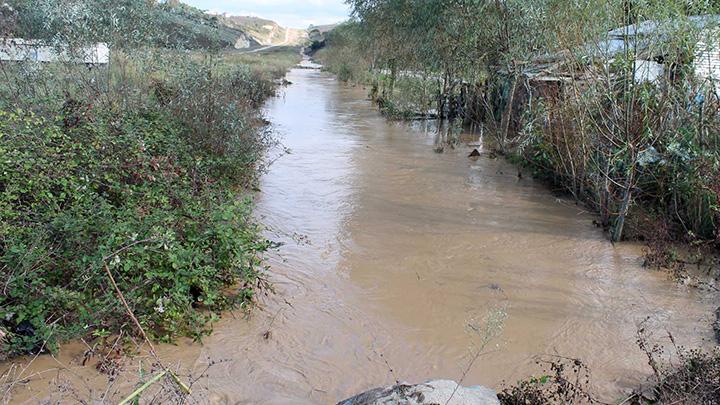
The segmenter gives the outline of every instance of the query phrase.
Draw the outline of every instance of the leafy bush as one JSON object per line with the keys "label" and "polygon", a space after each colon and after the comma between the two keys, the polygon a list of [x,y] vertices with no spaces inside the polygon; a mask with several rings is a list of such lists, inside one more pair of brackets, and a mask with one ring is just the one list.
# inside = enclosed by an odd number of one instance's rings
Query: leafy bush
{"label": "leafy bush", "polygon": [[[0,169],[0,263],[2,267],[0,317],[3,326],[10,331],[8,352],[15,353],[36,349],[45,341],[54,342],[100,329],[118,330],[123,327],[125,316],[103,270],[107,263],[140,320],[158,338],[169,340],[178,335],[200,335],[213,313],[236,303],[248,304],[257,275],[258,253],[266,248],[250,220],[250,203],[233,195],[231,178],[224,179],[217,174],[234,163],[195,147],[182,123],[156,111],[111,113],[81,105],[49,119],[26,111],[0,111],[1,154]],[[240,283],[240,287],[228,295],[225,288]],[[206,315],[194,310],[196,306],[208,310]]]}
{"label": "leafy bush", "polygon": [[[113,46],[110,66],[90,68],[69,64],[0,63],[0,112],[0,342],[0,357],[50,349],[68,338],[121,332],[136,333],[106,274],[110,271],[139,321],[153,338],[167,342],[179,336],[201,337],[220,311],[237,305],[249,306],[260,283],[260,255],[269,246],[252,220],[250,193],[264,152],[272,140],[259,111],[262,104],[274,91],[271,75],[245,65],[230,63],[211,51],[201,55],[187,51],[158,48],[154,31],[144,26],[148,16],[167,9],[133,0],[107,6],[107,16],[98,15],[98,0],[78,0],[73,10],[61,10],[41,25],[36,18],[57,9],[59,1],[45,0],[34,10],[18,6],[18,25],[28,32],[36,28],[43,38],[59,38],[71,46],[104,39]],[[139,8],[124,14],[117,11],[131,3]],[[103,27],[105,19],[115,15],[121,20]],[[118,27],[134,27],[127,35]]]}
{"label": "leafy bush", "polygon": [[337,75],[339,80],[343,82],[366,83],[370,76],[370,72],[368,68],[370,64],[363,56],[363,46],[366,44],[359,42],[362,37],[359,24],[355,22],[348,22],[338,26],[326,34],[326,41],[327,47],[321,49],[316,52],[314,57],[323,64],[325,69]]}

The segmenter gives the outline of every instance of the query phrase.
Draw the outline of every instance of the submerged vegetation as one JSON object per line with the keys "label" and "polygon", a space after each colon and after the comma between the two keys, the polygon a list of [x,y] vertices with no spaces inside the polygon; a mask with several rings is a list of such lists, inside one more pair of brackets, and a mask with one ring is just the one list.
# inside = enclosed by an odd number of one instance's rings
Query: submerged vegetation
{"label": "submerged vegetation", "polygon": [[[718,233],[718,179],[715,172],[720,160],[716,137],[720,130],[719,100],[715,82],[720,76],[714,57],[717,51],[718,5],[702,1],[643,2],[626,0],[578,3],[549,0],[538,2],[361,0],[351,1],[355,18],[330,33],[317,57],[342,80],[366,84],[384,112],[393,118],[440,117],[482,130],[494,143],[497,152],[507,155],[559,189],[563,189],[601,214],[601,224],[616,242],[624,238],[647,239],[656,236],[655,228],[666,229],[667,241],[679,240],[715,246]],[[632,24],[639,24],[637,35]]]}
{"label": "submerged vegetation", "polygon": [[[676,346],[672,335],[668,334],[667,339],[671,344],[671,349],[666,349],[662,344],[650,342],[652,337],[646,329],[642,328],[638,331],[637,343],[646,356],[653,373],[648,386],[637,389],[624,398],[618,399],[616,403],[636,405],[661,404],[720,404],[720,350],[716,349],[709,352]],[[543,375],[525,380],[504,388],[498,395],[501,405],[511,405],[584,404],[605,404],[593,396],[591,387],[592,381],[590,370],[581,360],[555,356],[538,360],[544,371]],[[667,357],[673,359],[669,365],[665,361]]]}
{"label": "submerged vegetation", "polygon": [[106,274],[110,271],[136,317],[152,338],[163,341],[204,335],[221,309],[250,304],[257,289],[262,285],[260,255],[269,246],[252,220],[250,194],[266,148],[273,142],[258,109],[274,93],[275,83],[298,58],[296,49],[279,52],[275,63],[260,62],[260,56],[220,50],[229,44],[220,28],[199,11],[185,6],[134,0],[119,3],[94,0],[73,1],[73,8],[60,1],[27,2],[19,0],[6,2],[0,10],[1,36],[40,39],[69,54],[98,41],[108,42],[112,55],[109,65],[86,66],[72,63],[0,62],[0,246],[0,357],[51,350],[68,338],[137,334]]}

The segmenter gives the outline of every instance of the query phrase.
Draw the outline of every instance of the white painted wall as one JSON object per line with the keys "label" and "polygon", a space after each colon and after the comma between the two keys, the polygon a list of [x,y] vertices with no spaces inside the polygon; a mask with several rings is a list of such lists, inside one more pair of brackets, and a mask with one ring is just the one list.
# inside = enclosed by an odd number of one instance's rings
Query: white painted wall
{"label": "white painted wall", "polygon": [[694,69],[697,77],[704,80],[707,85],[713,86],[716,93],[720,96],[720,29],[714,29],[703,36],[705,38],[697,44],[694,63]]}
{"label": "white painted wall", "polygon": [[635,63],[635,70],[634,79],[636,83],[650,82],[651,83],[658,83],[662,78],[665,72],[664,65],[653,61],[644,60],[638,59]]}
{"label": "white painted wall", "polygon": [[18,38],[0,38],[0,60],[21,62],[22,61],[47,62],[66,62],[70,63],[102,65],[109,64],[110,58],[110,51],[107,44],[101,43],[75,50],[72,54],[47,45],[40,41],[30,40],[26,40]]}

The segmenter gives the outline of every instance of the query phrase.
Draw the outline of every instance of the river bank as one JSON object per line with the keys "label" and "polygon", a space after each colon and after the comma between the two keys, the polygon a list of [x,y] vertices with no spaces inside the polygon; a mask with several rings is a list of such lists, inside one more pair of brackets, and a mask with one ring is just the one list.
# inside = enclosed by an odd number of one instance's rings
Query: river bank
{"label": "river bank", "polygon": [[[67,345],[70,352],[82,347],[81,363],[113,380],[126,357],[149,350],[155,359],[136,371],[138,378],[161,367],[149,341],[169,343],[180,337],[202,338],[222,311],[253,306],[254,295],[264,293],[259,256],[272,244],[261,236],[252,216],[252,191],[265,162],[261,158],[274,141],[259,109],[275,93],[286,70],[300,59],[298,50],[279,50],[271,56],[260,54],[238,56],[236,52],[204,54],[155,48],[148,50],[114,50],[109,65],[90,70],[69,64],[50,64],[39,67],[30,81],[26,72],[37,67],[28,63],[2,66],[4,74],[15,79],[0,86],[0,134],[7,159],[2,159],[0,179],[3,233],[0,243],[3,269],[0,302],[0,347],[2,399],[8,401],[28,377],[24,364],[45,358],[53,364],[41,372],[55,369],[65,342],[83,342]],[[105,400],[106,391],[87,393],[77,397]],[[20,89],[28,91],[21,97],[16,95]]]}
{"label": "river bank", "polygon": [[[537,357],[557,355],[582,358],[593,371],[593,390],[609,402],[621,397],[652,373],[643,354],[635,344],[637,326],[648,318],[654,329],[671,331],[679,343],[695,347],[712,347],[711,310],[719,305],[714,295],[676,284],[662,274],[643,269],[641,246],[630,244],[611,245],[592,224],[592,215],[547,192],[546,188],[530,179],[518,179],[514,167],[501,159],[467,160],[470,147],[433,153],[437,131],[430,123],[387,122],[367,99],[365,90],[342,85],[334,76],[316,70],[293,69],[286,79],[293,83],[265,105],[265,115],[286,147],[273,152],[280,157],[262,178],[255,204],[257,221],[265,224],[264,236],[283,245],[265,257],[276,294],[259,297],[259,309],[246,319],[243,314],[227,315],[213,325],[214,332],[199,344],[188,340],[158,347],[159,357],[176,368],[186,381],[195,381],[193,394],[200,402],[236,402],[280,404],[332,403],[374,387],[391,385],[397,380],[419,382],[440,377],[459,380],[475,352],[483,348],[483,336],[497,336],[482,349],[487,352],[468,372],[462,385],[485,385],[496,389],[541,372]],[[76,396],[87,399],[109,391],[109,400],[122,398],[138,381],[140,369],[148,370],[153,360],[143,356],[123,363],[109,385],[109,378],[81,364],[87,348],[81,343],[63,347],[55,357],[39,356],[24,373],[28,380],[16,386],[17,399]],[[502,326],[489,331],[490,319],[504,319]],[[74,391],[48,392],[54,388],[70,386]]]}

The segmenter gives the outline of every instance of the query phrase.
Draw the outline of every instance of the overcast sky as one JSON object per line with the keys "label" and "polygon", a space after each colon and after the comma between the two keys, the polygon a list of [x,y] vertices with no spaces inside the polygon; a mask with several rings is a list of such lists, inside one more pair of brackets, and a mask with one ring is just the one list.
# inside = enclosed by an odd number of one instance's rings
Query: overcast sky
{"label": "overcast sky", "polygon": [[349,12],[348,7],[343,0],[180,0],[189,4],[204,10],[219,13],[227,13],[235,15],[249,15],[261,17],[276,21],[284,27],[299,28],[305,28],[311,24],[318,25],[336,23],[347,19]]}

